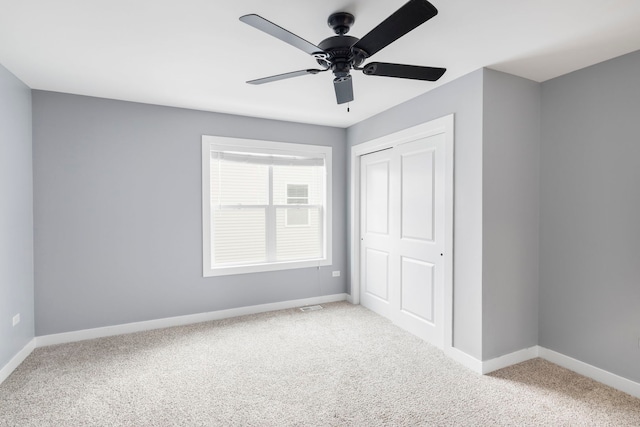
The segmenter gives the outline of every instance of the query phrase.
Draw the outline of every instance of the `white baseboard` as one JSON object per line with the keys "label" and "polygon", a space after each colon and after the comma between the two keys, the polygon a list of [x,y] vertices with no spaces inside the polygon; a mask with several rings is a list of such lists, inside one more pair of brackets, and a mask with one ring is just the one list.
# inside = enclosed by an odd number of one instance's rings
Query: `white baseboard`
{"label": "white baseboard", "polygon": [[533,346],[528,348],[516,351],[515,352],[482,362],[482,374],[486,374],[497,370],[535,358],[539,356],[539,346]]}
{"label": "white baseboard", "polygon": [[448,348],[444,350],[445,354],[457,362],[463,365],[473,371],[479,374],[486,374],[533,358],[538,357],[538,346],[534,346],[529,348],[524,349],[486,361],[479,360],[456,348]]}
{"label": "white baseboard", "polygon": [[557,352],[539,346],[539,357],[543,358],[551,362],[582,375],[590,378],[631,395],[640,399],[640,383],[633,381],[575,359]]}
{"label": "white baseboard", "polygon": [[475,372],[484,374],[535,358],[539,357],[584,376],[636,397],[640,399],[640,383],[633,381],[557,352],[538,346],[534,346],[529,348],[524,349],[486,361],[480,361],[455,348],[444,351],[448,356]]}
{"label": "white baseboard", "polygon": [[8,362],[5,366],[0,369],[0,384],[6,380],[11,374],[31,353],[36,347],[36,342],[35,338],[34,338]]}
{"label": "white baseboard", "polygon": [[39,347],[74,342],[98,338],[125,334],[203,322],[266,312],[332,302],[343,301],[347,299],[347,293],[316,297],[251,306],[223,310],[211,312],[180,316],[132,323],[48,335],[35,337],[36,346]]}
{"label": "white baseboard", "polygon": [[450,358],[471,370],[479,374],[482,374],[482,361],[481,361],[454,347],[449,347],[444,349],[444,353]]}

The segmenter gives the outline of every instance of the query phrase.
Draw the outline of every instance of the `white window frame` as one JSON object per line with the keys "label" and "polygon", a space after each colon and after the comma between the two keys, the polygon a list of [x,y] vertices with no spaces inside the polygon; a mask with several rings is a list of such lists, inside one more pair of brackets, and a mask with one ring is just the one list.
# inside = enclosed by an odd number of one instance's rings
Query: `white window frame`
{"label": "white window frame", "polygon": [[[203,277],[207,277],[304,268],[332,265],[332,147],[315,145],[280,142],[202,135],[202,223],[203,245]],[[310,260],[263,263],[247,265],[212,267],[212,244],[211,209],[210,158],[212,149],[221,151],[242,152],[281,155],[314,156],[323,157],[325,161],[324,222],[324,235],[323,244],[324,252],[321,258]]]}

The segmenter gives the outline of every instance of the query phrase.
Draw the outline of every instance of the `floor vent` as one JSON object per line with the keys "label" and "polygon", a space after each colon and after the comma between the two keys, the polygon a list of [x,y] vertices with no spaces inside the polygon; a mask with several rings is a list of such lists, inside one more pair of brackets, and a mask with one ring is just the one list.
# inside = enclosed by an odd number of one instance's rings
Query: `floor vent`
{"label": "floor vent", "polygon": [[324,308],[320,305],[315,305],[311,306],[301,307],[300,310],[304,312],[313,311],[319,310]]}

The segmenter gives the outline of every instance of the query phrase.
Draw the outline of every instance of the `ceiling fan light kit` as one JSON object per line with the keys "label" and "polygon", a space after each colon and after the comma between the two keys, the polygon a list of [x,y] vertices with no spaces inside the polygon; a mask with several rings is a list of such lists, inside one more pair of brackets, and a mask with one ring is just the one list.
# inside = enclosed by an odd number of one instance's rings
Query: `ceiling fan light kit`
{"label": "ceiling fan light kit", "polygon": [[376,62],[372,62],[360,67],[368,58],[438,14],[437,9],[426,0],[409,0],[408,2],[360,39],[347,35],[356,18],[348,12],[338,12],[330,15],[327,22],[336,34],[320,42],[317,46],[256,14],[251,14],[240,17],[241,21],[256,28],[297,48],[314,57],[322,69],[306,69],[248,81],[249,84],[262,84],[299,76],[330,71],[334,74],[334,88],[338,105],[354,100],[351,70],[361,71],[366,75],[390,77],[430,81],[436,81],[445,73],[444,68]]}

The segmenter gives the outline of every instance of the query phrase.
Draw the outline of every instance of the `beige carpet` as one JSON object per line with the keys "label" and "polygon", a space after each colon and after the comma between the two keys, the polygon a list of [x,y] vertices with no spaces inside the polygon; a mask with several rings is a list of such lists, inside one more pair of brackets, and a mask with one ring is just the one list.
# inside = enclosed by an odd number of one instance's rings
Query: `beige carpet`
{"label": "beige carpet", "polygon": [[0,426],[388,426],[484,426],[491,425],[534,426],[640,426],[640,400],[537,358],[483,377],[448,359],[439,351],[364,308],[336,302],[319,311],[305,312],[290,310],[36,349],[0,387]]}

